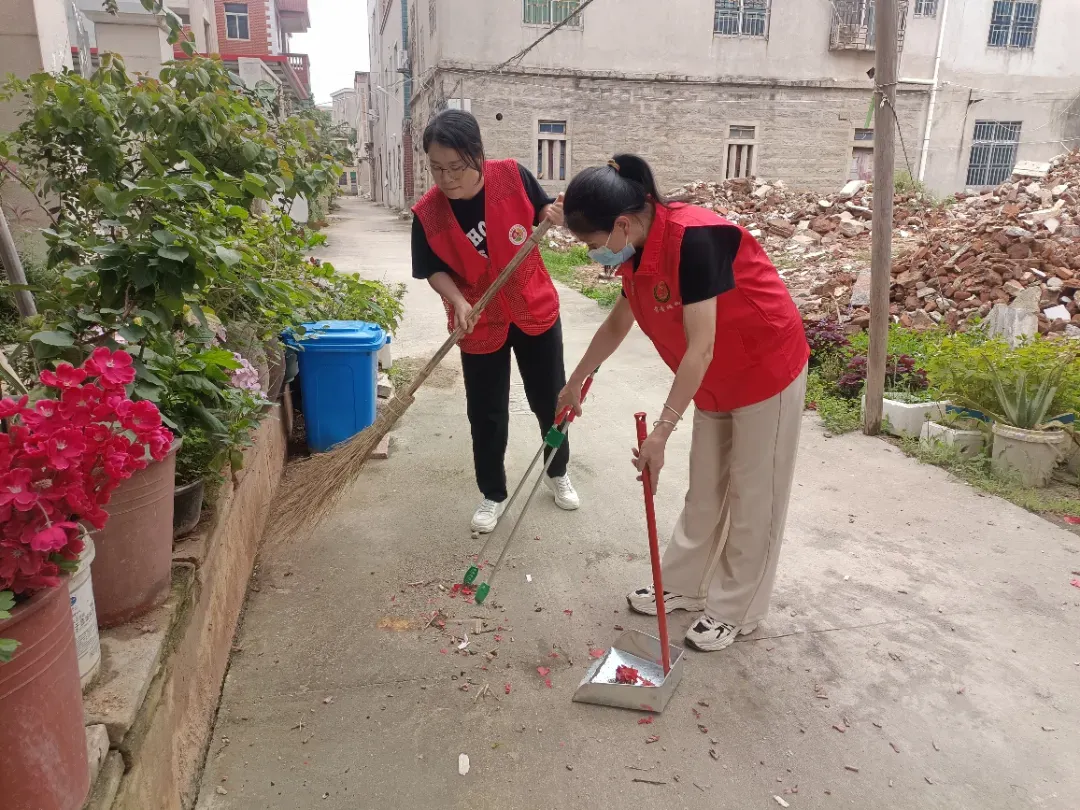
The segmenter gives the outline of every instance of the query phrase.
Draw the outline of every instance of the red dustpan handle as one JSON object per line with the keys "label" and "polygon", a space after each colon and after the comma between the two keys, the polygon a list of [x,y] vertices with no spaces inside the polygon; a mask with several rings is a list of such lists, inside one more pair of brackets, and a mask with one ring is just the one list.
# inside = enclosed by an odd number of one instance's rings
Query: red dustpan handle
{"label": "red dustpan handle", "polygon": [[[670,655],[667,624],[663,598],[663,589],[658,537],[656,524],[653,492],[647,469],[644,469],[642,475],[654,589],[658,613],[658,625],[662,654],[662,662],[665,674],[670,672]],[[635,415],[639,448],[648,436],[646,413],[638,413]]]}

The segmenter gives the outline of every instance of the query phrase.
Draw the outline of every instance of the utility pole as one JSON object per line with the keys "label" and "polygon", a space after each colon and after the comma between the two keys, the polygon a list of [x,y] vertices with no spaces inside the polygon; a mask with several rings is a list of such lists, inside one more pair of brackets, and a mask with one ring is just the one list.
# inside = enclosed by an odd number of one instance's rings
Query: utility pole
{"label": "utility pole", "polygon": [[874,178],[871,277],[870,328],[867,381],[865,391],[865,417],[864,430],[867,435],[877,435],[881,431],[889,323],[890,319],[889,300],[891,273],[896,128],[899,124],[895,114],[898,61],[898,20],[896,0],[877,0],[875,7],[876,53],[874,109]]}
{"label": "utility pole", "polygon": [[[10,284],[15,285],[27,285],[25,272],[5,216],[2,207],[0,207],[0,261]],[[15,290],[14,294],[17,307],[20,314],[24,319],[38,314],[36,308],[33,296],[28,290]]]}

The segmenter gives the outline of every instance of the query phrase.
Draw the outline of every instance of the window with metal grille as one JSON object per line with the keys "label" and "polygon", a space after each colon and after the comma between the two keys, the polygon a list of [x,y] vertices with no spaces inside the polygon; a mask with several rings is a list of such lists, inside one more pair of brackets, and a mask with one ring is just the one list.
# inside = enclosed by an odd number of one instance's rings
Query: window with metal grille
{"label": "window with metal grille", "polygon": [[938,5],[938,0],[915,0],[914,16],[919,17],[924,17],[931,18],[936,17]]}
{"label": "window with metal grille", "polygon": [[725,36],[767,37],[770,6],[770,0],[715,0],[714,13],[714,33]]}
{"label": "window with metal grille", "polygon": [[568,162],[567,121],[540,120],[538,124],[537,145],[537,179],[552,181],[566,181],[569,169]]}
{"label": "window with metal grille", "polygon": [[234,39],[245,40],[250,39],[248,7],[247,3],[225,3],[224,8],[227,39]]}
{"label": "window with metal grille", "polygon": [[989,47],[1025,49],[1033,48],[1035,39],[1040,7],[1038,0],[1026,2],[1015,0],[994,0],[988,40]]}
{"label": "window with metal grille", "polygon": [[523,20],[526,25],[554,26],[566,21],[566,26],[577,27],[582,26],[582,19],[577,13],[580,6],[580,0],[523,0]]}
{"label": "window with metal grille", "polygon": [[874,141],[874,129],[870,128],[855,128],[854,139],[856,141]]}
{"label": "window with metal grille", "polygon": [[729,125],[729,131],[725,169],[725,178],[729,179],[750,177],[754,174],[756,155],[756,126],[741,124]]}
{"label": "window with metal grille", "polygon": [[1002,184],[1010,178],[1016,161],[1022,122],[976,121],[974,131],[966,183],[967,186],[992,186]]}

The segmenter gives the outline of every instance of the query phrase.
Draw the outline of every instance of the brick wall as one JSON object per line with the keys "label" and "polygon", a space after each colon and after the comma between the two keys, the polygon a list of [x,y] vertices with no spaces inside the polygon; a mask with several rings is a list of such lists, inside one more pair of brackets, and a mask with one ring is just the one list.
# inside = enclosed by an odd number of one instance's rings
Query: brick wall
{"label": "brick wall", "polygon": [[[458,94],[471,99],[471,109],[480,121],[489,158],[514,157],[536,172],[536,119],[566,120],[570,141],[568,177],[588,166],[601,165],[616,151],[638,152],[652,163],[661,187],[668,188],[689,181],[723,179],[729,124],[753,124],[757,129],[756,176],[785,182],[791,187],[833,191],[847,181],[850,170],[854,129],[864,125],[872,90],[807,87],[760,87],[537,76],[485,76],[481,82],[467,75]],[[922,92],[902,92],[898,101],[903,136],[915,171],[927,96]],[[421,129],[432,111],[432,98],[423,98],[417,105],[423,112],[414,112],[414,128]],[[461,75],[446,74],[435,82],[448,92],[456,86]],[[906,169],[902,148],[897,144],[897,169]],[[562,189],[567,183],[543,183],[550,190]]]}
{"label": "brick wall", "polygon": [[270,29],[268,22],[271,12],[269,0],[247,0],[249,23],[249,39],[245,40],[228,39],[227,33],[223,0],[215,0],[215,14],[220,53],[234,56],[257,56],[271,54]]}

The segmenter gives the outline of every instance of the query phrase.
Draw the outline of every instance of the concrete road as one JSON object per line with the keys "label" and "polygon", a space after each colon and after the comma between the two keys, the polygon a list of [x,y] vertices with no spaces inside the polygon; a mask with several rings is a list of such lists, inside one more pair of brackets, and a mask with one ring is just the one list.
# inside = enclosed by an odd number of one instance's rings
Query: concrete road
{"label": "concrete road", "polygon": [[[651,630],[654,622],[628,613],[622,595],[650,578],[641,497],[629,462],[634,410],[658,412],[671,378],[637,332],[597,379],[594,399],[572,437],[572,473],[585,504],[578,514],[560,513],[546,494],[526,518],[525,530],[486,607],[467,605],[447,593],[478,548],[467,523],[476,502],[460,373],[456,360],[418,398],[395,432],[390,460],[369,464],[336,513],[309,538],[267,550],[260,566],[225,688],[199,806],[208,810],[450,809],[801,808],[1075,808],[1080,804],[1080,590],[1069,585],[1080,565],[1078,537],[905,457],[885,442],[856,435],[828,439],[812,414],[806,416],[788,532],[771,616],[753,636],[718,654],[688,653],[684,680],[665,712],[647,726],[636,713],[570,702],[594,648],[606,647],[621,627]],[[325,253],[341,270],[408,282],[408,225],[369,205],[346,200]],[[439,305],[423,285],[411,285],[396,356],[427,355],[444,337]],[[661,536],[671,531],[685,488],[689,430],[674,435],[658,496]],[[604,315],[593,302],[562,290],[568,360],[576,359]],[[537,428],[516,388],[508,469],[519,475],[538,444]],[[424,627],[437,607],[446,615],[446,628]],[[678,612],[672,622],[679,639],[691,618]],[[475,636],[473,616],[491,622],[492,631]],[[457,773],[461,753],[471,758],[468,776]],[[550,689],[536,667],[550,667]]]}

